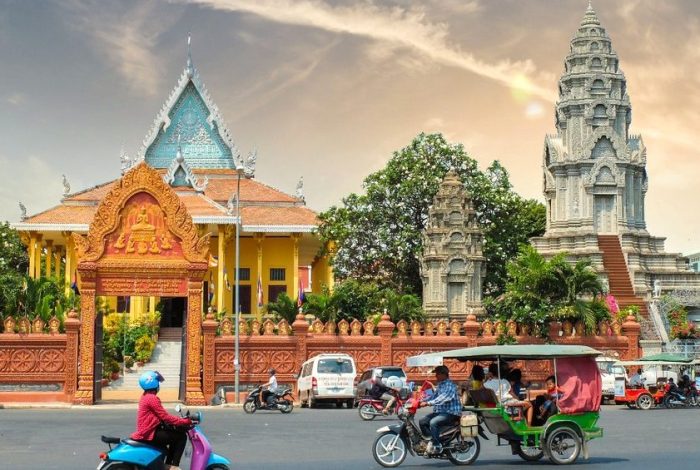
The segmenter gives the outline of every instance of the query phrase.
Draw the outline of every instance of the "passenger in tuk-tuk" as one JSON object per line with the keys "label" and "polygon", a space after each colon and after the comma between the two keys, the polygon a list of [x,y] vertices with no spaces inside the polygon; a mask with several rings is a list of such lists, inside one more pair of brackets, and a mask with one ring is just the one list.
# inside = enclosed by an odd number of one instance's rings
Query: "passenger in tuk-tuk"
{"label": "passenger in tuk-tuk", "polygon": [[555,376],[549,376],[545,381],[546,393],[537,397],[534,401],[533,405],[536,411],[533,421],[533,426],[543,426],[547,419],[558,412],[557,402],[562,393],[556,385]]}
{"label": "passenger in tuk-tuk", "polygon": [[472,368],[469,381],[467,387],[462,390],[461,395],[462,404],[466,406],[470,405],[482,407],[488,407],[486,403],[474,403],[472,399],[469,395],[469,390],[478,390],[482,388],[485,377],[484,368],[480,365],[475,363]]}
{"label": "passenger in tuk-tuk", "polygon": [[484,383],[484,387],[493,390],[497,398],[504,407],[519,408],[525,411],[527,424],[531,425],[533,414],[532,404],[529,402],[520,400],[519,398],[514,395],[509,381],[498,377],[499,372],[497,364],[493,363],[489,365],[489,371],[487,375],[488,380]]}
{"label": "passenger in tuk-tuk", "polygon": [[642,376],[642,369],[640,368],[638,369],[637,369],[636,373],[630,377],[629,382],[630,388],[642,388],[643,386],[643,382],[644,380]]}

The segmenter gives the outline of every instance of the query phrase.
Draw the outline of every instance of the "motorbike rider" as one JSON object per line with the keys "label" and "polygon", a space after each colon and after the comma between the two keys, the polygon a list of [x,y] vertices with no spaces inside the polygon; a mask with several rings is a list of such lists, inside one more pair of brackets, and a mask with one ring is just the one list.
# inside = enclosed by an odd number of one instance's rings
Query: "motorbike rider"
{"label": "motorbike rider", "polygon": [[270,377],[268,381],[262,385],[261,400],[260,405],[264,407],[269,405],[267,401],[269,397],[275,393],[278,389],[278,385],[277,380],[275,376],[276,372],[274,368],[270,368],[268,372]]}
{"label": "motorbike rider", "polygon": [[437,454],[442,453],[442,446],[439,440],[440,426],[448,425],[457,421],[461,415],[462,410],[462,406],[455,383],[449,379],[449,370],[446,366],[442,365],[437,367],[432,371],[435,373],[437,385],[435,388],[435,394],[431,399],[421,402],[421,405],[433,406],[433,412],[427,415],[419,421],[420,428],[423,435],[431,435],[431,448],[428,449],[428,453]]}
{"label": "motorbike rider", "polygon": [[165,462],[167,470],[180,470],[179,464],[187,442],[186,430],[163,426],[168,425],[182,427],[191,427],[192,421],[188,418],[182,418],[168,413],[163,407],[157,395],[160,383],[165,380],[158,371],[146,371],[139,377],[139,384],[144,391],[139,401],[137,416],[136,431],[129,436],[135,440],[148,443],[163,450],[166,457]]}
{"label": "motorbike rider", "polygon": [[397,390],[386,385],[386,378],[377,377],[373,380],[373,384],[367,394],[373,399],[385,402],[385,405],[381,413],[387,416],[396,399],[392,392],[392,391]]}

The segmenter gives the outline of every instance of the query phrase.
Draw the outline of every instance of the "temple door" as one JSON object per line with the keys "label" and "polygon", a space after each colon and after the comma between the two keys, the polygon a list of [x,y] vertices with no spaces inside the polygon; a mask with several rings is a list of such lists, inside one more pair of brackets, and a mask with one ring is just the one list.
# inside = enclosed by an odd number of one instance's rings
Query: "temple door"
{"label": "temple door", "polygon": [[617,226],[615,212],[615,196],[610,196],[607,195],[603,196],[595,196],[595,215],[594,219],[595,223],[595,228],[597,233],[617,233]]}
{"label": "temple door", "polygon": [[448,316],[450,317],[454,315],[460,315],[464,313],[464,283],[450,282],[448,285]]}

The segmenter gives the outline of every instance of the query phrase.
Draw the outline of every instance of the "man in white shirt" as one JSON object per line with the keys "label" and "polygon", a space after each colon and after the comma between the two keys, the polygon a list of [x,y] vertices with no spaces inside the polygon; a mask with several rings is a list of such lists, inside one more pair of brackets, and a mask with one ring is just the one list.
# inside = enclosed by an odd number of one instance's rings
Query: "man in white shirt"
{"label": "man in white shirt", "polygon": [[522,401],[515,397],[511,390],[511,386],[509,381],[505,379],[499,378],[499,369],[496,363],[490,364],[486,382],[485,381],[482,387],[493,390],[499,402],[506,407],[515,407],[524,409],[526,412],[526,418],[528,426],[531,425],[533,413],[532,406],[529,401]]}
{"label": "man in white shirt", "polygon": [[267,383],[262,386],[261,406],[267,406],[267,398],[272,394],[276,392],[278,388],[277,380],[275,375],[276,373],[275,369],[271,368],[269,371],[270,378]]}
{"label": "man in white shirt", "polygon": [[642,370],[643,369],[639,368],[634,375],[631,376],[629,381],[630,385],[630,387],[638,388],[643,386],[643,385]]}

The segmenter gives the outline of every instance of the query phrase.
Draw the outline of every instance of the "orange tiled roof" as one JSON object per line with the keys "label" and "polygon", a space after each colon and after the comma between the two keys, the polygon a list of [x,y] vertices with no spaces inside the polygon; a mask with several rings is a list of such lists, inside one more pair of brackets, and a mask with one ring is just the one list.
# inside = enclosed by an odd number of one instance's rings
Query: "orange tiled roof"
{"label": "orange tiled roof", "polygon": [[[252,179],[241,178],[240,185],[240,197],[242,202],[273,202],[294,203],[299,201],[297,199],[276,189]],[[227,201],[237,188],[237,178],[210,178],[207,186],[205,190],[205,195],[216,201],[223,202]]]}
{"label": "orange tiled roof", "polygon": [[303,206],[274,207],[268,206],[250,206],[241,208],[242,223],[244,227],[251,226],[280,225],[290,226],[301,225],[318,225],[319,221],[315,212]]}
{"label": "orange tiled roof", "polygon": [[59,205],[45,211],[32,216],[22,221],[23,224],[90,224],[98,207],[96,206],[73,206]]}
{"label": "orange tiled roof", "polygon": [[199,194],[193,192],[192,194],[178,194],[179,199],[184,203],[188,211],[192,217],[199,216],[227,216],[225,210],[212,201]]}

